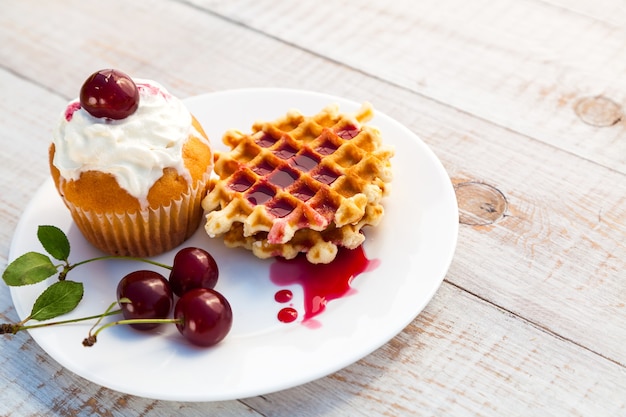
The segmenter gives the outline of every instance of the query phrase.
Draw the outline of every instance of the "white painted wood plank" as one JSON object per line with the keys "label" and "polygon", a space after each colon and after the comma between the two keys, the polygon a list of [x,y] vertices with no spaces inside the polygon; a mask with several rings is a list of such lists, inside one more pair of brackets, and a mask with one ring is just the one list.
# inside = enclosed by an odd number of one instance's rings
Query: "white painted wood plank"
{"label": "white painted wood plank", "polygon": [[[624,7],[610,2],[578,2],[577,9],[588,9],[588,15],[543,2],[510,0],[494,2],[486,0],[469,2],[460,0],[414,1],[376,1],[344,0],[336,2],[301,1],[296,9],[289,3],[270,0],[192,0],[192,2],[262,32],[472,114],[622,172],[626,172],[626,150],[624,112],[626,101],[626,55],[624,51],[626,27],[595,20],[617,10],[624,17]],[[576,111],[591,113],[588,118],[606,126],[601,127],[585,124]],[[592,110],[579,104],[580,100],[593,99],[599,96],[603,98]]]}
{"label": "white painted wood plank", "polygon": [[[624,285],[619,272],[624,270],[624,175],[527,137],[414,93],[410,88],[394,86],[205,13],[172,2],[110,3],[124,13],[96,15],[96,1],[36,4],[24,0],[0,16],[0,44],[14,44],[15,49],[0,48],[0,63],[15,75],[0,70],[0,85],[20,85],[1,90],[0,116],[8,137],[20,131],[44,145],[63,101],[76,95],[77,85],[94,67],[113,66],[160,80],[181,97],[208,91],[245,86],[284,86],[328,91],[358,100],[367,99],[418,133],[439,155],[455,182],[480,180],[499,188],[509,200],[509,216],[490,226],[462,226],[458,253],[447,280],[535,324],[536,328],[446,284],[423,315],[390,344],[342,372],[304,386],[262,398],[244,400],[264,415],[288,415],[311,408],[310,415],[353,415],[364,409],[371,415],[411,413],[415,415],[523,415],[524,406],[544,408],[556,415],[599,415],[623,412],[624,354],[621,344],[625,333]],[[20,356],[24,362],[0,372],[0,391],[19,411],[84,415],[100,412],[119,416],[131,409],[150,415],[173,415],[180,407],[189,413],[218,412],[244,413],[248,409],[237,403],[187,405],[147,401],[110,392],[77,378],[58,367],[27,338],[12,345],[2,359]],[[23,187],[34,189],[47,174],[44,149],[33,142],[11,167],[29,173],[19,184],[3,183],[3,188],[16,196],[11,208],[2,214],[1,243],[6,250],[11,229],[29,196]],[[13,314],[7,290],[0,292],[0,311],[11,318]],[[18,150],[22,147],[6,141],[0,136],[1,149]],[[9,176],[5,164],[0,164],[0,174]],[[558,334],[554,337],[537,328]]]}
{"label": "white painted wood plank", "polygon": [[0,155],[0,166],[2,170],[2,203],[0,207],[0,216],[2,223],[0,230],[0,264],[4,267],[13,231],[24,207],[40,184],[49,175],[45,168],[47,161],[47,145],[50,140],[51,125],[49,123],[51,117],[59,114],[58,108],[66,101],[48,93],[43,89],[12,74],[0,69],[0,144],[2,151]]}
{"label": "white painted wood plank", "polygon": [[[483,122],[473,121],[473,131],[468,132],[464,118],[450,115],[439,120],[437,126],[423,121],[421,134],[437,144],[432,144],[447,163],[449,173],[456,184],[472,181],[484,183],[502,192],[507,201],[506,215],[492,224],[478,225],[461,225],[459,239],[462,249],[457,251],[448,278],[460,286],[559,334],[603,354],[624,365],[626,360],[623,342],[626,338],[626,284],[623,279],[626,268],[626,179],[624,175],[551,147],[542,145]],[[468,206],[460,201],[462,216]]]}
{"label": "white painted wood plank", "polygon": [[612,26],[618,27],[622,27],[625,20],[626,22],[626,4],[619,0],[598,0],[594,1],[584,0],[541,0],[546,3],[553,5],[558,8],[591,17],[596,20],[604,22]]}
{"label": "white painted wood plank", "polygon": [[[382,415],[391,416],[616,416],[626,413],[626,376],[622,367],[549,334],[489,305],[477,302],[475,298],[450,285],[445,285],[421,315],[378,354],[370,356],[328,378],[294,389],[245,401],[263,414],[267,412],[274,416],[293,416],[296,409],[299,416],[305,417],[321,415],[360,416]],[[351,395],[345,397],[346,386]]]}

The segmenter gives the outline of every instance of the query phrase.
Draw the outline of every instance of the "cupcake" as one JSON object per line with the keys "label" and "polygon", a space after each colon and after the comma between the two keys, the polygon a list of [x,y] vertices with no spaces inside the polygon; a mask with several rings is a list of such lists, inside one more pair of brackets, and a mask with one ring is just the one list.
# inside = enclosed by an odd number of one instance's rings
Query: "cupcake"
{"label": "cupcake", "polygon": [[109,254],[121,256],[148,257],[167,251],[179,245],[195,232],[203,216],[201,202],[206,194],[213,165],[213,155],[209,140],[198,122],[180,100],[170,94],[159,84],[151,80],[133,79],[118,70],[102,70],[95,73],[85,81],[79,97],[68,104],[53,134],[53,141],[49,149],[49,163],[55,186],[81,232],[95,247]]}

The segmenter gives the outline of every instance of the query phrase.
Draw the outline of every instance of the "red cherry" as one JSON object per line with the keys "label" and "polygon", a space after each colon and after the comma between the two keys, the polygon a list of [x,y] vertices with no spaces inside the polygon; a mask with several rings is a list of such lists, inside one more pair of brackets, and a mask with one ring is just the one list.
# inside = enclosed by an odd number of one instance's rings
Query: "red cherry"
{"label": "red cherry", "polygon": [[214,258],[206,251],[200,248],[190,247],[186,247],[177,252],[174,259],[172,269],[169,276],[169,281],[173,292],[179,297],[191,290],[197,288],[206,288],[210,289],[214,288],[217,282],[219,273],[218,267]]}
{"label": "red cherry", "polygon": [[187,340],[196,345],[204,347],[215,345],[225,338],[232,326],[232,312],[230,304],[222,294],[212,289],[198,288],[185,293],[177,302],[174,311],[174,320],[182,320],[176,324],[179,331]]}
{"label": "red cherry", "polygon": [[[128,274],[118,283],[117,290],[117,299],[127,298],[132,302],[128,303],[120,303],[120,308],[125,319],[164,319],[168,317],[172,307],[173,301],[173,295],[168,282],[162,275],[156,272],[147,270],[139,270]],[[158,326],[158,323],[129,324],[137,330],[149,330]]]}
{"label": "red cherry", "polygon": [[80,92],[80,103],[83,108],[93,116],[99,118],[105,118],[118,120],[126,118],[132,114],[137,110],[139,103],[139,92],[137,87],[133,80],[126,74],[120,71],[113,69],[103,69],[92,74],[84,83]]}

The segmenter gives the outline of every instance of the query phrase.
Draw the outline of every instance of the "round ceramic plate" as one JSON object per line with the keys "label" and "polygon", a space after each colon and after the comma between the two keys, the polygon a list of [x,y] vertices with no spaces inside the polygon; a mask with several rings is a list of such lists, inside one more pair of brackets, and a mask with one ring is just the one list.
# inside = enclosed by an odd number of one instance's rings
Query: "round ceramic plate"
{"label": "round ceramic plate", "polygon": [[[259,260],[243,249],[227,249],[220,239],[210,239],[201,228],[184,246],[203,246],[215,256],[220,269],[220,279],[216,288],[228,298],[233,308],[234,323],[230,335],[213,348],[197,348],[187,343],[173,326],[163,326],[155,333],[138,332],[126,326],[117,326],[101,333],[95,346],[87,348],[81,345],[92,323],[75,324],[30,330],[32,337],[53,358],[66,368],[90,381],[124,393],[157,399],[184,401],[210,401],[242,398],[264,394],[296,386],[332,373],[364,357],[394,337],[422,311],[441,284],[453,256],[458,232],[458,211],[452,185],[439,160],[416,135],[388,116],[378,112],[370,124],[379,128],[386,143],[396,147],[392,163],[394,178],[390,195],[384,199],[386,213],[380,225],[365,231],[364,253],[378,266],[357,276],[351,283],[351,290],[343,297],[330,301],[322,313],[305,322],[303,287],[296,282],[288,286],[275,284],[270,278],[270,267],[277,260]],[[330,103],[338,103],[342,111],[354,112],[361,104],[337,97],[303,91],[274,89],[248,89],[205,94],[184,101],[199,120],[217,149],[225,149],[220,136],[230,127],[248,131],[255,120],[273,120],[295,107],[305,114],[314,114]],[[84,240],[55,191],[52,181],[47,181],[37,192],[21,218],[10,251],[10,260],[28,251],[44,252],[36,237],[37,225],[56,225],[66,232],[71,242],[71,262],[102,255]],[[115,300],[115,289],[120,277],[133,270],[159,268],[127,261],[113,260],[94,262],[77,268],[67,277],[85,284],[85,299],[66,317],[82,317],[100,313]],[[22,319],[28,315],[37,296],[52,282],[52,278],[44,283],[10,289],[16,310]],[[281,322],[276,316],[285,305],[276,301],[274,295],[283,288],[294,293],[289,305],[297,311],[300,318],[290,323]],[[171,265],[176,250],[154,258]]]}

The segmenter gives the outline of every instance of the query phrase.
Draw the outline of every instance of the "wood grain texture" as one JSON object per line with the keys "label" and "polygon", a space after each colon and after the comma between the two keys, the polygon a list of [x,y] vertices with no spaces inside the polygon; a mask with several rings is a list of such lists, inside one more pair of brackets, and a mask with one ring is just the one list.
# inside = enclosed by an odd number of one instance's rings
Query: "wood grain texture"
{"label": "wood grain texture", "polygon": [[[613,2],[604,7],[594,2],[579,2],[573,9],[588,10],[588,15],[541,1],[478,1],[463,3],[456,0],[371,2],[365,5],[359,0],[320,3],[314,0],[301,1],[296,9],[289,3],[270,0],[192,0],[192,2],[262,32],[394,84],[536,139],[626,173],[625,127],[622,107],[626,102],[626,55],[622,53],[626,34],[625,26],[605,24],[598,19],[617,9],[624,16],[624,7]],[[580,99],[604,96],[617,106],[620,115],[611,126],[601,130],[583,123],[574,109]]]}
{"label": "wood grain texture", "polygon": [[[51,129],[67,100],[75,97],[86,74],[100,67],[118,67],[138,77],[155,78],[180,97],[224,89],[260,86],[289,87],[320,91],[371,102],[416,133],[438,154],[455,185],[482,184],[477,189],[465,188],[461,216],[495,215],[486,225],[461,225],[458,249],[444,285],[423,313],[394,340],[359,362],[323,379],[278,393],[237,401],[190,404],[147,400],[110,391],[75,376],[55,363],[24,333],[4,341],[0,358],[0,416],[47,415],[263,415],[267,416],[362,415],[596,416],[626,414],[626,353],[621,343],[626,339],[626,159],[623,119],[604,127],[588,121],[611,120],[610,104],[624,105],[624,28],[618,24],[623,8],[614,2],[505,1],[497,3],[446,0],[438,2],[339,2],[197,1],[110,1],[104,11],[98,1],[0,2],[0,172],[3,178],[0,196],[0,263],[5,266],[13,230],[32,193],[47,176],[46,151]],[[0,287],[0,319],[16,320],[8,289]],[[485,188],[505,198],[503,217],[477,192]],[[581,99],[607,98],[585,103],[586,123],[576,112]]]}
{"label": "wood grain texture", "polygon": [[[397,416],[410,415],[448,416],[452,415],[493,416],[568,415],[574,416],[622,415],[626,410],[623,399],[626,389],[623,384],[626,377],[622,371],[622,367],[604,360],[591,352],[582,352],[568,341],[559,339],[505,311],[493,308],[489,303],[478,302],[472,295],[451,285],[444,285],[423,313],[397,337],[380,350],[386,360],[371,356],[324,379],[295,389],[245,401],[251,406],[263,413],[268,412],[272,415],[288,416],[299,406],[299,416],[313,416],[322,414],[359,416],[380,415]],[[352,397],[344,397],[347,386]],[[318,395],[323,388],[325,394],[322,400]]]}

